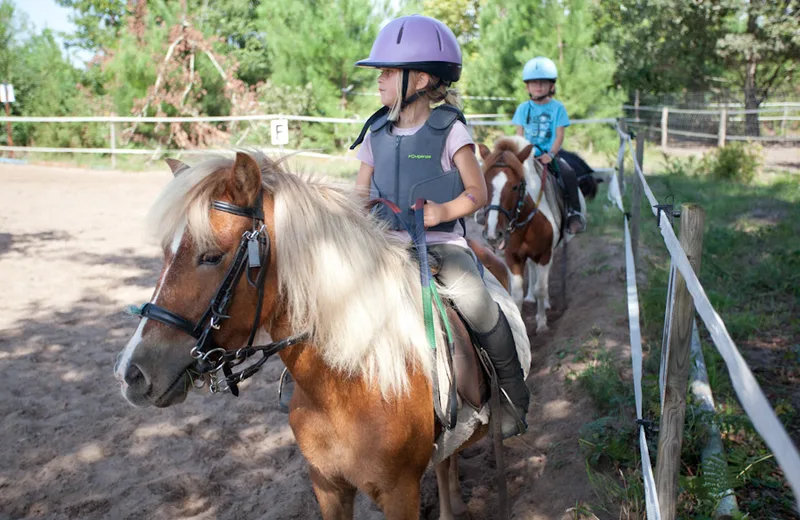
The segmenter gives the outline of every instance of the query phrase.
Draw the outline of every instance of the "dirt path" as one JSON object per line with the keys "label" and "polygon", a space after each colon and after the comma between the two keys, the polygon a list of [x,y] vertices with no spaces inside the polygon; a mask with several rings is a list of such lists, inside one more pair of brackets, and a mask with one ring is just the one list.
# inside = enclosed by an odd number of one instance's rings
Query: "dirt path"
{"label": "dirt path", "polygon": [[[125,305],[149,300],[160,265],[158,248],[143,241],[143,216],[160,188],[170,179],[166,169],[155,173],[96,172],[76,169],[0,165],[0,275],[5,293],[0,305],[0,468],[0,518],[311,519],[319,517],[304,462],[276,400],[280,361],[269,362],[264,373],[243,385],[241,398],[194,393],[182,406],[165,410],[135,409],[123,401],[112,375],[113,360],[137,324],[121,312]],[[593,499],[577,442],[580,426],[593,418],[594,408],[578,387],[566,383],[566,373],[576,368],[564,354],[592,337],[602,336],[610,348],[627,346],[620,242],[588,233],[570,247],[568,310],[563,315],[557,267],[551,285],[554,307],[550,333],[532,337],[533,365],[529,382],[534,398],[528,435],[508,441],[509,488],[514,519],[569,519],[568,508]],[[465,497],[473,519],[492,519],[495,506],[494,468],[488,440],[464,452],[461,466]],[[431,470],[425,475],[422,518],[438,518],[435,478]],[[368,501],[360,496],[356,518],[382,518]],[[525,307],[529,330],[533,330],[533,308]]]}

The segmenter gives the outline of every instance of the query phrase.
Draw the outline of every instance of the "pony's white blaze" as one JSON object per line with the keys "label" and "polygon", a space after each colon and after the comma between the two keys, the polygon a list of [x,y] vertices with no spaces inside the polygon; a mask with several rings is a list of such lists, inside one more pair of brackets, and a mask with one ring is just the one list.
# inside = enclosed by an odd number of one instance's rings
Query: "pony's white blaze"
{"label": "pony's white blaze", "polygon": [[[503,187],[504,187],[508,180],[507,176],[504,172],[500,172],[492,179],[493,192],[492,199],[489,205],[500,206],[500,199]],[[496,231],[499,211],[490,211],[487,217],[487,233],[489,237],[496,237]]]}
{"label": "pony's white blaze", "polygon": [[[121,354],[116,365],[115,375],[118,380],[124,383],[124,376],[129,366],[132,355],[141,342],[143,335],[143,330],[148,320],[147,318],[142,318],[136,330]],[[150,303],[157,304],[158,298],[167,276],[183,237],[186,227],[185,222],[178,230],[173,238],[170,248],[172,255],[161,276],[157,283],[156,289]]]}
{"label": "pony's white blaze", "polygon": [[[177,254],[179,248],[183,238],[187,224],[185,220],[180,226],[178,230],[175,234],[172,241],[171,246],[171,251],[173,255]],[[159,291],[160,289],[160,283],[159,285]]]}

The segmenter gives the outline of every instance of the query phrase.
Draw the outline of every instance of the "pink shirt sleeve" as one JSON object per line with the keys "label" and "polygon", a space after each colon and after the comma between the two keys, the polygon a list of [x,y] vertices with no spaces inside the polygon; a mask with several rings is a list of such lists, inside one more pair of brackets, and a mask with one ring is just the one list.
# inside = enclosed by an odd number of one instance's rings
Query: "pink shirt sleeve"
{"label": "pink shirt sleeve", "polygon": [[355,157],[362,162],[374,168],[374,158],[371,147],[371,132],[368,131],[365,136],[364,139],[359,148]]}
{"label": "pink shirt sleeve", "polygon": [[445,152],[442,157],[441,164],[445,172],[455,168],[453,160],[455,153],[463,147],[469,145],[474,153],[475,147],[473,139],[472,139],[466,126],[460,121],[456,121],[453,126],[445,144]]}

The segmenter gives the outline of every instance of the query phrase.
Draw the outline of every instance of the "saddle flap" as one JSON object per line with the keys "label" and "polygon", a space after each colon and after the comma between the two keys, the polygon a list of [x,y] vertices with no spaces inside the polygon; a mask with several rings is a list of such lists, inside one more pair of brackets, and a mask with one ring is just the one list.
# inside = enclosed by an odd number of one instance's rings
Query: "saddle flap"
{"label": "saddle flap", "polygon": [[452,308],[448,308],[447,312],[454,338],[455,353],[453,361],[457,390],[463,401],[468,404],[476,410],[480,410],[482,406],[488,399],[488,389],[485,376],[467,328],[461,318]]}

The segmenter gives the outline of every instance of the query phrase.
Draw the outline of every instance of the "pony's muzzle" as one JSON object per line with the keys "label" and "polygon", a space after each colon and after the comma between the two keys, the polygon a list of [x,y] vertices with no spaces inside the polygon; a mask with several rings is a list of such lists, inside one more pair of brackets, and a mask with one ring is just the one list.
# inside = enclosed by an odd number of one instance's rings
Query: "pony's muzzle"
{"label": "pony's muzzle", "polygon": [[486,229],[483,229],[482,235],[486,243],[495,251],[501,251],[505,248],[507,240],[507,233],[496,233],[492,236],[489,235]]}
{"label": "pony's muzzle", "polygon": [[144,397],[148,394],[152,386],[139,366],[131,362],[125,371],[123,378],[125,385],[127,385],[126,394],[132,396]]}

